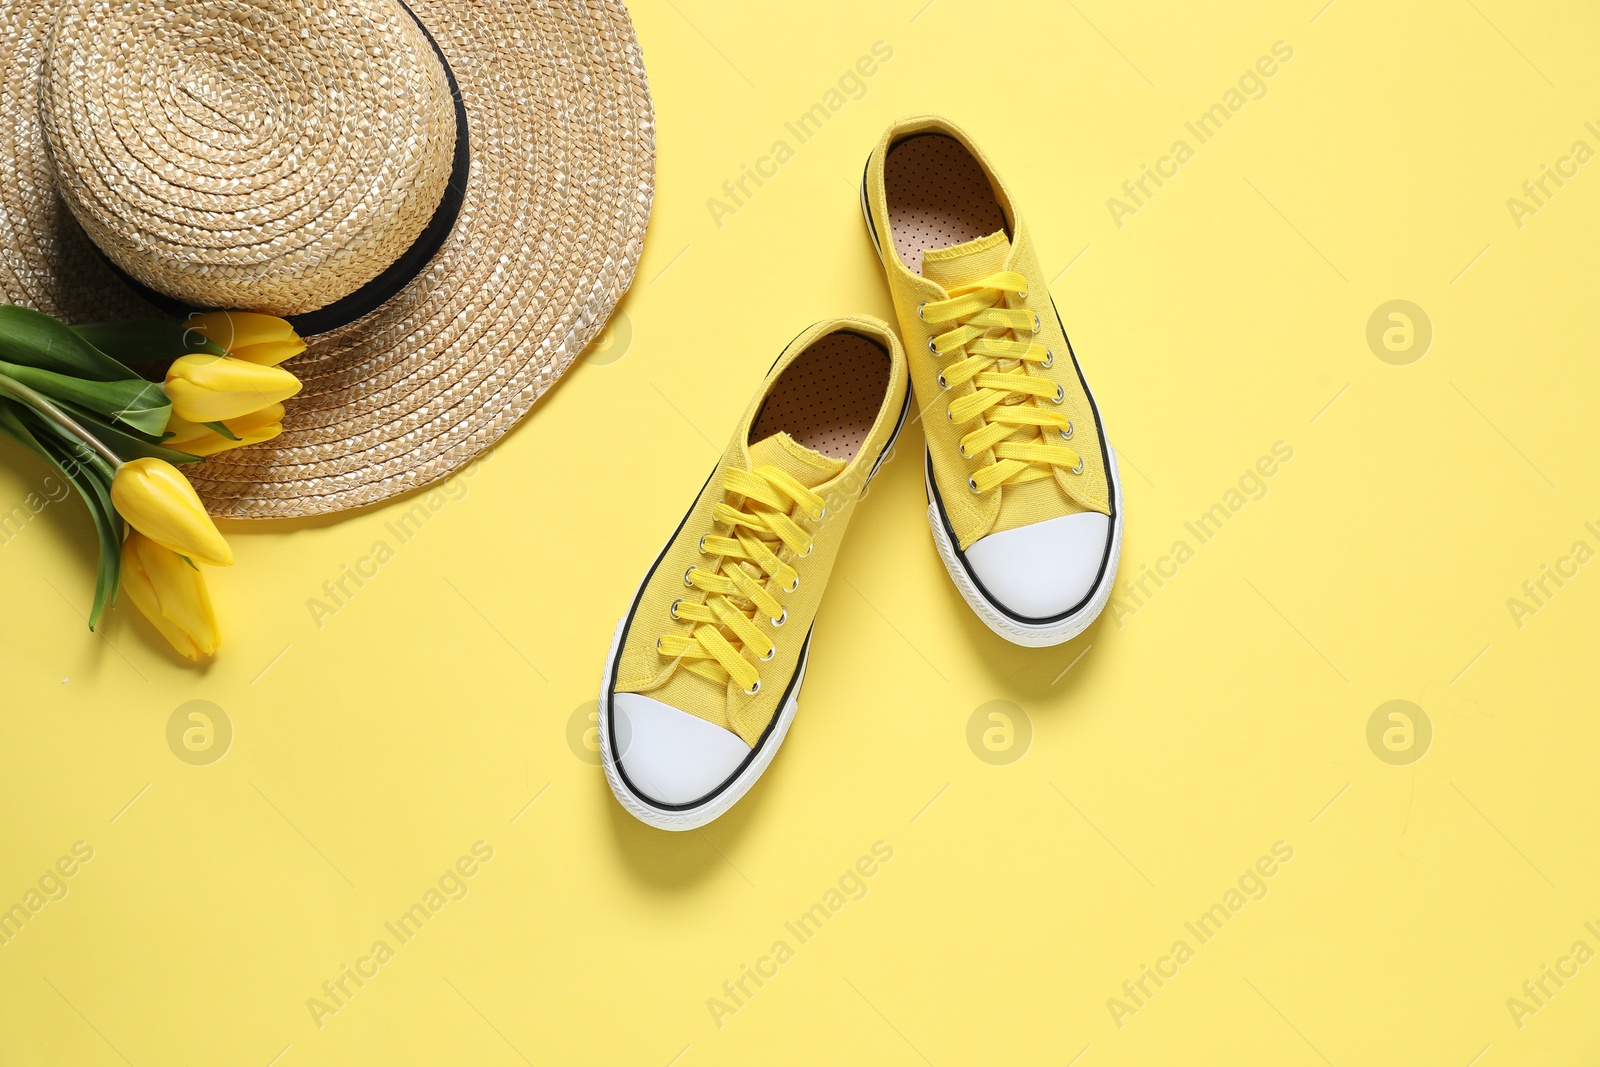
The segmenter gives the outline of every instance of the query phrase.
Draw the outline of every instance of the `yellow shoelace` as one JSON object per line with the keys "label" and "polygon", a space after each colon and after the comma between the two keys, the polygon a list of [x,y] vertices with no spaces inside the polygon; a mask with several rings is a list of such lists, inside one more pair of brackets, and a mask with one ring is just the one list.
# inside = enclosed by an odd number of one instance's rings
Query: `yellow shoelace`
{"label": "yellow shoelace", "polygon": [[[951,401],[946,415],[959,426],[975,421],[979,424],[960,439],[962,457],[973,458],[993,448],[997,461],[981,467],[969,479],[969,489],[980,494],[1004,483],[1021,483],[1049,477],[1053,466],[1081,474],[1083,463],[1077,451],[1058,442],[1072,437],[1073,425],[1065,415],[1036,403],[1060,404],[1064,399],[1063,387],[1031,373],[1030,366],[1050,367],[1056,357],[1052,349],[1032,339],[1041,327],[1038,315],[1024,307],[1009,306],[1012,299],[1026,300],[1026,278],[1018,272],[999,271],[971,284],[950,289],[948,299],[923,303],[918,314],[928,324],[952,327],[930,339],[928,349],[937,356],[963,355],[939,374],[939,383],[949,391],[972,381],[977,391]],[[1036,430],[1037,439],[1019,431]]]}
{"label": "yellow shoelace", "polygon": [[[773,628],[784,625],[788,615],[777,595],[798,590],[800,574],[774,550],[786,547],[795,558],[809,555],[814,545],[813,536],[790,517],[795,505],[814,523],[826,517],[825,500],[776,466],[764,465],[751,470],[727,469],[722,483],[727,496],[714,507],[713,520],[731,535],[709,532],[700,539],[700,552],[719,558],[712,569],[693,566],[683,575],[685,585],[706,593],[705,601],[676,599],[670,609],[673,619],[696,622],[691,634],[669,633],[658,638],[658,653],[669,658],[682,658],[687,670],[723,684],[731,677],[748,696],[760,692],[759,670],[746,651],[763,663],[775,656],[775,645],[757,620],[764,617]],[[739,509],[727,502],[729,496],[743,498]]]}

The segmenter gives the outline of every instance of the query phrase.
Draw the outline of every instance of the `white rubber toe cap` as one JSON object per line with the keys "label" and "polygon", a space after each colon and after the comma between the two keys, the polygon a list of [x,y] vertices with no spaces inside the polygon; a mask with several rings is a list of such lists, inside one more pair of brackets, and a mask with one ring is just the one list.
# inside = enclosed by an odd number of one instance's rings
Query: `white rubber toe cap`
{"label": "white rubber toe cap", "polygon": [[1023,619],[1050,619],[1071,611],[1088,598],[1097,581],[1112,532],[1111,518],[1098,513],[1087,512],[1067,515],[983,537],[966,549],[965,558],[982,586],[998,606]]}
{"label": "white rubber toe cap", "polygon": [[640,694],[618,693],[613,696],[614,724],[618,764],[635,789],[658,804],[683,805],[703,799],[728,779],[752,752],[738,735],[700,718]]}

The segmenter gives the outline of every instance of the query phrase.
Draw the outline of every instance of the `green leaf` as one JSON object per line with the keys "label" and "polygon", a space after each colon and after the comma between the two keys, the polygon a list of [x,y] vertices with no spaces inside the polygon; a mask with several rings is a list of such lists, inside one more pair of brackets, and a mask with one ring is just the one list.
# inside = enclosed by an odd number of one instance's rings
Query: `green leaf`
{"label": "green leaf", "polygon": [[92,492],[94,499],[91,509],[99,536],[100,556],[93,604],[89,618],[89,629],[95,630],[105,609],[114,605],[120,585],[120,557],[124,526],[110,499],[109,486],[94,475],[86,475],[81,479],[80,494],[87,488]]}
{"label": "green leaf", "polygon": [[0,306],[0,359],[30,367],[94,381],[111,382],[137,377],[130,369],[57,320],[32,309],[11,305]]}
{"label": "green leaf", "polygon": [[227,355],[227,349],[180,322],[162,319],[145,319],[122,322],[69,327],[76,335],[109,356],[128,364],[172,360],[187,354],[202,353],[220,356]]}
{"label": "green leaf", "polygon": [[17,407],[18,418],[58,471],[72,483],[87,504],[98,534],[100,555],[94,597],[89,618],[90,629],[94,630],[106,608],[114,603],[120,580],[120,552],[125,525],[110,500],[109,487],[114,474],[108,462],[54,422],[28,408]]}
{"label": "green leaf", "polygon": [[158,437],[164,433],[171,414],[171,402],[161,385],[135,377],[120,381],[87,380],[47,370],[0,361],[0,373],[55,400],[68,401],[115,420],[125,422],[142,432]]}
{"label": "green leaf", "polygon": [[89,618],[89,629],[94,631],[105,609],[114,604],[120,583],[120,553],[124,526],[110,499],[109,484],[87,468],[80,466],[72,469],[79,473],[73,482],[89,504],[99,537],[100,555],[94,598]]}
{"label": "green leaf", "polygon": [[67,401],[61,401],[60,406],[82,425],[125,460],[140,457],[158,458],[174,464],[197,463],[203,458],[165,446],[161,443],[164,437],[172,435],[155,436],[138,431],[125,422],[114,423],[97,413]]}
{"label": "green leaf", "polygon": [[53,459],[60,458],[69,466],[90,468],[108,487],[116,473],[105,458],[52,418],[20,403],[17,407],[25,424]]}
{"label": "green leaf", "polygon": [[0,397],[0,431],[5,433],[38,456],[47,460],[51,458],[33,434],[22,421],[21,412],[28,410],[18,402],[4,397]]}
{"label": "green leaf", "polygon": [[221,436],[229,440],[237,442],[243,440],[229,429],[224,422],[217,421],[215,422],[207,422],[203,424]]}

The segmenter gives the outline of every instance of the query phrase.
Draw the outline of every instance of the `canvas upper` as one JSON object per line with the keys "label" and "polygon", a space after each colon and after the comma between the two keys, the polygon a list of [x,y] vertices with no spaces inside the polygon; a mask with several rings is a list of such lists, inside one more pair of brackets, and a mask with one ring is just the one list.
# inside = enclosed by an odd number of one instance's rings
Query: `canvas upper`
{"label": "canvas upper", "polygon": [[609,674],[608,710],[620,784],[637,798],[663,808],[692,807],[723,786],[764,743],[793,692],[808,649],[811,628],[841,545],[863,494],[909,408],[907,372],[900,344],[886,324],[870,318],[838,318],[808,327],[786,347],[739,421],[728,447],[677,530],[650,569],[623,623]]}
{"label": "canvas upper", "polygon": [[[958,549],[964,552],[985,537],[1081,512],[1112,516],[1115,492],[1109,475],[1110,457],[1099,417],[1054,304],[1028,228],[1001,177],[973,141],[955,125],[932,115],[900,121],[886,130],[867,162],[864,178],[864,208],[896,308],[928,449],[932,476]],[[981,422],[952,420],[951,404],[981,390],[976,380],[945,388],[938,376],[964,355],[962,351],[940,355],[929,351],[928,342],[951,330],[950,324],[931,324],[918,314],[923,305],[948,300],[956,287],[973,284],[1000,272],[1011,272],[1026,278],[1025,295],[1007,294],[1000,306],[1037,316],[1038,330],[1015,334],[995,329],[990,334],[1034,341],[1051,352],[1051,364],[1029,363],[1025,373],[1060,389],[1060,403],[1041,397],[1021,397],[1021,404],[1064,415],[1071,429],[1019,427],[1003,441],[1057,445],[1081,460],[1081,472],[1060,464],[1042,468],[1032,481],[1007,481],[976,493],[968,479],[999,460],[993,447],[963,457],[961,443]],[[942,243],[937,220],[901,217],[901,230],[922,226],[921,241],[934,243],[916,271],[899,253],[885,183],[886,161],[891,150],[914,138],[929,136],[954,138],[975,158],[999,211],[989,220],[975,211],[963,239]],[[913,178],[944,194],[949,180],[932,165]],[[997,369],[1015,370],[1016,362],[1001,362]]]}

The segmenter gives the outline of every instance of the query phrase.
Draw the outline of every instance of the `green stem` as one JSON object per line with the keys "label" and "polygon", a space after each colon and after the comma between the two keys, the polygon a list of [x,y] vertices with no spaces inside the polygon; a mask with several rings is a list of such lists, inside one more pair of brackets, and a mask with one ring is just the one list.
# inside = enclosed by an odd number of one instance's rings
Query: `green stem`
{"label": "green stem", "polygon": [[112,450],[57,405],[40,393],[8,376],[0,373],[0,391],[30,406],[66,429],[107,460],[115,471],[123,465],[123,460]]}

